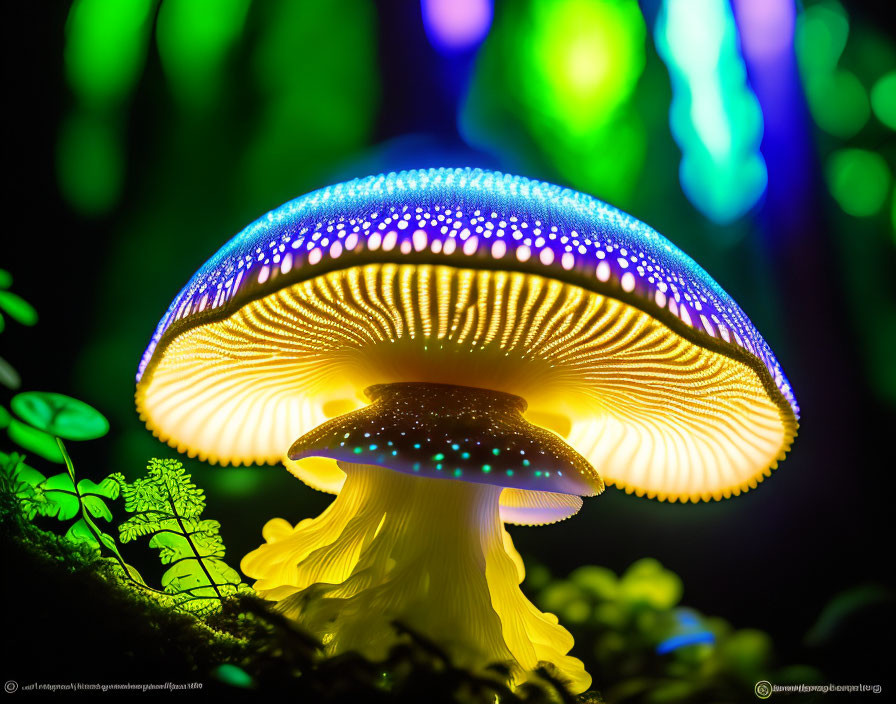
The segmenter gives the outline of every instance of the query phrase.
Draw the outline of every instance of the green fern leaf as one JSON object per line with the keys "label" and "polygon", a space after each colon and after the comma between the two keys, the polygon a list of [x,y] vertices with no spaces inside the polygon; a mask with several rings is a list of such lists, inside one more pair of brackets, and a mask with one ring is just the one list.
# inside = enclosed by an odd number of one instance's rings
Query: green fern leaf
{"label": "green fern leaf", "polygon": [[152,511],[136,515],[125,521],[119,526],[120,538],[123,543],[130,542],[139,537],[150,535],[165,530],[179,530],[176,519],[165,513],[158,511]]}
{"label": "green fern leaf", "polygon": [[177,608],[199,615],[205,615],[219,610],[223,596],[249,590],[236,571],[224,562],[225,548],[220,536],[220,525],[217,521],[200,518],[205,506],[205,494],[192,481],[180,461],[152,459],[147,465],[147,476],[130,483],[122,482],[120,490],[125,502],[125,508],[133,515],[119,526],[120,540],[125,543],[143,536],[150,536],[149,546],[159,551],[160,562],[169,567],[162,576],[162,588],[170,595]]}

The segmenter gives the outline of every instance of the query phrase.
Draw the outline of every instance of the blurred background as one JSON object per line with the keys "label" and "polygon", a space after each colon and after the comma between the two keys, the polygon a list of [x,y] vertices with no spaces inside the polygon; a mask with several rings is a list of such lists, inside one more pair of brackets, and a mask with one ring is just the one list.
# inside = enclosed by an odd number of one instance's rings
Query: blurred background
{"label": "blurred background", "polygon": [[[712,504],[686,505],[651,502],[609,489],[573,519],[551,527],[511,530],[538,589],[583,564],[603,565],[620,574],[639,558],[653,557],[680,577],[682,603],[744,627],[764,630],[780,662],[811,664],[830,682],[887,683],[893,677],[885,644],[893,634],[891,511],[896,391],[896,46],[884,3],[876,5],[826,0],[397,0],[79,0],[68,2],[3,4],[7,173],[3,267],[41,316],[37,327],[6,327],[3,355],[21,374],[22,388],[68,392],[103,410],[113,425],[109,438],[72,449],[83,476],[141,473],[148,457],[175,455],[143,429],[132,407],[137,359],[170,301],[197,268],[241,227],[285,201],[330,183],[384,171],[437,166],[479,166],[561,183],[608,201],[654,226],[699,262],[743,307],[784,365],[802,407],[802,425],[791,455],[771,478],[744,496]],[[214,468],[183,458],[209,497],[207,515],[220,520],[232,563],[261,541],[260,528],[273,515],[296,521],[319,512],[331,499],[300,484],[281,468]],[[578,657],[600,659],[600,646],[580,642]],[[578,599],[554,595],[558,612]],[[572,622],[592,619],[577,606]]]}

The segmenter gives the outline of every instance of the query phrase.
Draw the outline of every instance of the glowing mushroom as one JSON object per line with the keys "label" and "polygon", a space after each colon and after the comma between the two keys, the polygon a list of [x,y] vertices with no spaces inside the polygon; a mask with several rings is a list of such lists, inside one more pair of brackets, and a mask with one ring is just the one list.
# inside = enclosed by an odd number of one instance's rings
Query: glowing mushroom
{"label": "glowing mushroom", "polygon": [[757,485],[783,457],[796,433],[798,408],[777,360],[742,311],[699,266],[651,228],[595,199],[560,187],[491,172],[457,169],[406,172],[362,179],[322,189],[284,205],[243,230],[204,265],[170,306],[141,359],[136,398],[140,415],[156,435],[181,451],[222,465],[285,461],[291,472],[313,487],[339,495],[322,515],[293,526],[279,518],[264,526],[265,542],[241,564],[260,593],[321,637],[331,653],[353,649],[378,658],[395,640],[392,621],[402,622],[439,642],[463,665],[510,662],[516,682],[540,662],[551,662],[578,692],[591,682],[580,661],[566,655],[573,640],[552,615],[540,613],[518,590],[524,570],[502,523],[544,524],[568,517],[603,486],[594,465],[609,484],[646,496],[685,502],[727,497]]}

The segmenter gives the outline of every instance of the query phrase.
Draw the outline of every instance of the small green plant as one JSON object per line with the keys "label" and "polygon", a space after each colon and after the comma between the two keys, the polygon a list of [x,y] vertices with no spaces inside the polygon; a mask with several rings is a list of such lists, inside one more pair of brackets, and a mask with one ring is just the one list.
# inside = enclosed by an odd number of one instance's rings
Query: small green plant
{"label": "small green plant", "polygon": [[217,521],[201,518],[205,503],[205,493],[193,483],[179,460],[151,459],[147,468],[147,476],[132,483],[123,483],[121,490],[126,509],[133,515],[119,526],[121,543],[128,543],[148,534],[150,547],[159,549],[161,562],[170,566],[161,578],[164,592],[172,595],[174,606],[201,616],[220,610],[222,599],[233,594],[252,591],[241,580],[239,574],[224,561],[225,548],[219,533],[220,525]]}
{"label": "small green plant", "polygon": [[105,417],[86,403],[65,395],[51,392],[32,392],[19,393],[12,398],[10,406],[17,418],[6,412],[0,421],[5,425],[9,438],[25,450],[54,463],[66,464],[65,451],[62,441],[83,441],[97,439],[108,433],[109,425]]}
{"label": "small green plant", "polygon": [[0,453],[2,468],[1,482],[5,491],[19,499],[23,515],[30,520],[38,516],[54,517],[63,522],[78,518],[69,525],[65,538],[75,543],[83,543],[99,552],[102,545],[115,550],[114,539],[98,529],[93,519],[113,520],[106,502],[117,498],[120,490],[119,475],[111,475],[98,484],[88,479],[83,479],[75,483],[68,471],[48,477],[26,464],[22,455]]}
{"label": "small green plant", "polygon": [[[116,575],[154,596],[160,603],[201,616],[220,610],[224,596],[251,589],[240,581],[239,574],[223,561],[224,549],[217,522],[199,517],[205,505],[204,493],[193,484],[180,462],[173,460],[150,460],[148,476],[129,484],[121,473],[114,473],[97,483],[89,479],[78,479],[65,442],[97,439],[109,433],[109,423],[101,413],[84,402],[62,394],[35,391],[15,394],[7,408],[0,405],[0,429],[5,429],[10,440],[31,455],[66,466],[64,472],[48,476],[26,463],[24,455],[0,453],[0,490],[12,501],[6,504],[29,522],[40,516],[54,518],[68,525],[63,539],[97,560],[109,555],[117,565]],[[122,544],[150,534],[149,546],[159,549],[162,562],[170,566],[162,578],[162,591],[148,586],[138,571],[126,562],[114,537],[100,528],[100,521],[111,523],[114,518],[109,505],[123,495],[126,511],[134,514],[118,527]],[[0,268],[0,332],[5,327],[4,313],[24,325],[35,325],[38,315],[30,304],[7,290],[13,278]],[[0,382],[14,389],[20,385],[19,375],[0,358]]]}
{"label": "small green plant", "polygon": [[783,683],[820,681],[820,673],[808,666],[775,667],[771,638],[764,632],[753,629],[737,629],[721,618],[711,617],[680,605],[683,589],[682,579],[654,559],[646,558],[637,561],[619,576],[608,568],[591,565],[579,567],[564,579],[552,579],[545,567],[531,567],[525,584],[536,591],[536,602],[543,608],[557,614],[571,625],[579,651],[588,662],[607,702],[614,704],[651,704],[658,702],[697,704],[724,701],[739,701],[745,692],[752,694],[753,683],[766,679]]}
{"label": "small green plant", "polygon": [[5,409],[0,409],[0,424],[6,426],[9,437],[21,447],[50,461],[65,464],[66,471],[48,477],[24,462],[24,456],[14,453],[10,455],[0,454],[0,480],[5,491],[16,498],[25,517],[30,520],[39,515],[53,517],[65,522],[75,520],[68,526],[65,539],[94,551],[97,557],[105,550],[115,558],[126,577],[141,586],[146,584],[137,571],[125,562],[113,537],[100,528],[95,519],[111,522],[112,514],[106,503],[118,497],[123,476],[119,474],[110,475],[98,484],[89,479],[78,480],[64,440],[79,441],[96,439],[105,435],[110,427],[106,418],[86,403],[62,394],[47,392],[26,392],[15,395],[9,405],[19,418],[14,418]]}

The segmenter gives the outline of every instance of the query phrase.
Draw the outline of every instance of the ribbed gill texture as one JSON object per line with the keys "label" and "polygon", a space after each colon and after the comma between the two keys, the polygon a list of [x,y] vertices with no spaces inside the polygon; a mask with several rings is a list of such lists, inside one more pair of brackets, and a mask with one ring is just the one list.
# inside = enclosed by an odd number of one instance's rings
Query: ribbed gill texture
{"label": "ribbed gill texture", "polygon": [[722,498],[755,486],[787,451],[796,431],[796,420],[771,399],[754,368],[723,353],[693,344],[647,313],[608,296],[533,274],[429,265],[368,264],[334,271],[284,288],[245,305],[229,317],[184,330],[168,344],[152,372],[152,381],[138,386],[137,401],[141,415],[157,435],[180,450],[220,463],[278,462],[295,439],[330,418],[363,406],[363,390],[373,384],[420,381],[487,388],[519,395],[528,402],[527,417],[558,432],[597,469],[606,482],[651,497],[686,500]]}

